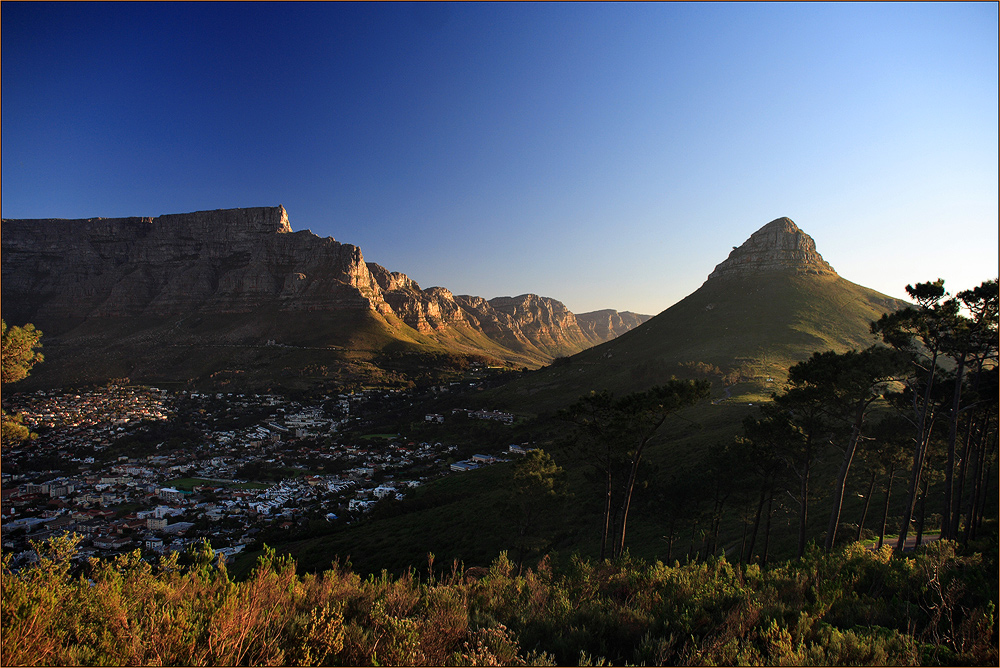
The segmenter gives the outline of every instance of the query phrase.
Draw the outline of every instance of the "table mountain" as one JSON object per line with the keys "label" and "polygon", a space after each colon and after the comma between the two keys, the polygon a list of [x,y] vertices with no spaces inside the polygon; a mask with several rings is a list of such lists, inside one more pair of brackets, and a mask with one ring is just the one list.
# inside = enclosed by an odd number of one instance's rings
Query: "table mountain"
{"label": "table mountain", "polygon": [[[116,374],[132,377],[173,377],[179,347],[184,349],[183,374],[187,379],[226,372],[245,373],[248,366],[273,366],[249,350],[266,346],[282,348],[286,358],[291,348],[335,351],[360,353],[383,354],[387,349],[482,355],[520,365],[535,366],[610,339],[642,322],[647,316],[616,313],[584,318],[585,326],[560,301],[531,294],[487,300],[435,287],[424,289],[405,275],[365,261],[360,248],[305,231],[293,231],[283,206],[194,212],[155,217],[27,220],[2,220],[3,318],[10,323],[32,322],[44,332],[48,362],[36,372],[42,376],[58,365],[77,368],[68,378],[83,381]],[[288,359],[281,372],[301,374],[299,361]],[[321,367],[315,353],[306,365]]]}

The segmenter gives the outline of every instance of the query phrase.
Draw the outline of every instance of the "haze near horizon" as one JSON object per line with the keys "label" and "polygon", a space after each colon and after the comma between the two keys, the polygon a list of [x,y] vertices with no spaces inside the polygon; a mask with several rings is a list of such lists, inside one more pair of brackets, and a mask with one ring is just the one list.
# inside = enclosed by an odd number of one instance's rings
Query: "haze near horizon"
{"label": "haze near horizon", "polygon": [[142,3],[4,3],[0,9],[2,24],[2,216],[9,219],[147,216],[222,208],[285,205],[293,227],[361,246],[365,259],[406,274],[420,284],[488,298],[532,292],[557,299],[577,313],[606,308],[656,314],[696,289],[718,263],[766,222],[786,215],[814,239],[825,260],[850,281],[902,298],[905,284],[942,277],[953,293],[998,275],[998,128],[997,4],[844,4]]}

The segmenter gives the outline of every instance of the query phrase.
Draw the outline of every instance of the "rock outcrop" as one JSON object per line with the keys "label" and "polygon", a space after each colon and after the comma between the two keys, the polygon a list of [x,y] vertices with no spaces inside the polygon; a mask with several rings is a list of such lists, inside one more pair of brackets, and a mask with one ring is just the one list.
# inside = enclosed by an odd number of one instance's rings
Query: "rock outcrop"
{"label": "rock outcrop", "polygon": [[786,217],[782,217],[770,222],[751,235],[749,239],[731,252],[727,259],[718,265],[708,278],[737,277],[772,271],[787,271],[820,274],[836,274],[834,270],[818,253],[813,239],[797,227],[793,221]]}
{"label": "rock outcrop", "polygon": [[[590,321],[584,330],[563,303],[533,294],[487,300],[467,295],[456,296],[442,286],[423,289],[408,276],[365,261],[360,248],[305,231],[293,232],[285,209],[281,206],[210,211],[145,218],[66,220],[3,220],[2,227],[3,314],[9,322],[31,322],[56,334],[66,321],[124,318],[146,319],[282,312],[295,315],[296,323],[309,314],[329,321],[349,312],[369,312],[401,321],[417,332],[445,344],[475,330],[494,343],[489,352],[506,349],[540,363],[559,355],[572,354],[613,337],[635,319],[609,310],[606,325]],[[273,338],[262,326],[259,338]]]}

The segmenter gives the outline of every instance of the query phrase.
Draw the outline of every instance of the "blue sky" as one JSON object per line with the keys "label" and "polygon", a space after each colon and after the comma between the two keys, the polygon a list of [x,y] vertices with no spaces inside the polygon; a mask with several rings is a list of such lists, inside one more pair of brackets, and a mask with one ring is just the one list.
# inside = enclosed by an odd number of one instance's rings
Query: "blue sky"
{"label": "blue sky", "polygon": [[448,3],[252,3],[2,3],[2,215],[8,218],[149,216],[198,210],[283,204],[294,227],[360,246],[366,259],[407,274],[420,284],[488,298],[532,292],[559,299],[577,313],[604,307],[656,314],[696,289],[728,252],[773,218],[788,216],[815,239],[819,252],[846,279],[900,297],[906,284],[943,277],[951,290],[966,289],[998,274],[998,4]]}

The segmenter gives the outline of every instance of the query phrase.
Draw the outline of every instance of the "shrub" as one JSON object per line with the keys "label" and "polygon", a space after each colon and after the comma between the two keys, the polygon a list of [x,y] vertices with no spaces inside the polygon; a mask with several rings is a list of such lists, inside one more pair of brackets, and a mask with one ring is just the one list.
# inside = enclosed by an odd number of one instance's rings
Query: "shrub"
{"label": "shrub", "polygon": [[266,549],[246,581],[234,581],[206,543],[182,558],[174,553],[153,566],[135,552],[108,560],[73,561],[79,539],[67,536],[36,546],[38,561],[14,573],[9,556],[3,557],[1,661],[6,665],[376,665],[582,665],[627,664],[860,665],[943,663],[997,665],[995,559],[964,553],[946,542],[901,558],[853,545],[829,554],[811,550],[804,558],[769,567],[732,565],[722,558],[671,566],[625,558],[597,563],[574,556],[561,571],[546,558],[519,574],[504,553],[486,569],[454,569],[449,577],[424,583],[412,572],[361,579],[344,565],[320,574],[297,574],[295,561]]}

